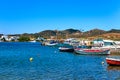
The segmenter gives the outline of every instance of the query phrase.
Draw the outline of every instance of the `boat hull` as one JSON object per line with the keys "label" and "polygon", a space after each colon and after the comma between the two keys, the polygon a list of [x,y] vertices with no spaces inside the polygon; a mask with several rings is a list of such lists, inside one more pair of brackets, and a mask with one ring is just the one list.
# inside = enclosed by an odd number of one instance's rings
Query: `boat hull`
{"label": "boat hull", "polygon": [[46,44],[46,46],[55,46],[59,44],[57,43],[54,43],[50,44]]}
{"label": "boat hull", "polygon": [[112,65],[120,66],[120,59],[108,58],[106,58],[106,60],[107,64]]}
{"label": "boat hull", "polygon": [[60,46],[59,51],[64,52],[74,52],[74,49],[72,48],[67,48],[61,47]]}
{"label": "boat hull", "polygon": [[110,54],[110,50],[105,50],[93,49],[75,49],[75,52],[79,54],[85,54],[83,55],[88,54],[101,55],[109,55]]}

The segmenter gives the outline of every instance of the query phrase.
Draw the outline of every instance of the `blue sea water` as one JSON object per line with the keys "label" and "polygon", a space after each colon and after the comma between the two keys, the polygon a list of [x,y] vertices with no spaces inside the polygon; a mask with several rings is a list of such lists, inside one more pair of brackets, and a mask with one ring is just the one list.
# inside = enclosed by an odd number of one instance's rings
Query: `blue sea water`
{"label": "blue sea water", "polygon": [[[41,46],[40,43],[21,42],[1,42],[0,45],[0,80],[120,80],[120,67],[110,66],[107,65],[105,59],[108,56],[103,56],[97,55],[99,56],[89,55],[78,55],[71,53],[63,52],[59,52],[58,47],[55,47]],[[32,62],[28,59],[33,58]],[[104,62],[104,64],[101,64],[101,62]]]}

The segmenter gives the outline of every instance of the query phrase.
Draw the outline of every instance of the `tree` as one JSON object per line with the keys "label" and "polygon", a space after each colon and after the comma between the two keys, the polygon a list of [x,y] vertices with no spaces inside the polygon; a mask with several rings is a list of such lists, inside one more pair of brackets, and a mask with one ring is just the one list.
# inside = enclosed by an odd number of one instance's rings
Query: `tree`
{"label": "tree", "polygon": [[5,42],[6,40],[4,37],[0,40],[3,41]]}
{"label": "tree", "polygon": [[30,38],[26,36],[21,36],[18,40],[18,41],[23,42],[30,41]]}

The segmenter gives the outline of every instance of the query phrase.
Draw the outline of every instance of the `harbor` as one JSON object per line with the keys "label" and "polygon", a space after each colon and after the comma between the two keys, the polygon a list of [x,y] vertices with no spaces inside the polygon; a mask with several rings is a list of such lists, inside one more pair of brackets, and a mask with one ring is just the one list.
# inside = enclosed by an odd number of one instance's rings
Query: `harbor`
{"label": "harbor", "polygon": [[0,45],[0,66],[0,79],[3,80],[17,80],[15,79],[22,80],[110,80],[108,79],[113,80],[120,79],[120,71],[119,66],[109,66],[106,62],[106,58],[110,56],[113,57],[117,56],[118,58],[120,55],[82,55],[66,52],[60,52],[57,46],[56,47],[46,46],[42,46],[41,43],[37,42],[36,43],[26,42],[1,42]]}
{"label": "harbor", "polygon": [[0,80],[120,80],[120,0],[1,0],[0,3]]}
{"label": "harbor", "polygon": [[44,44],[46,46],[56,46],[60,47],[58,49],[61,51],[66,51],[66,53],[68,49],[68,53],[70,49],[72,53],[73,52],[75,51],[75,53],[77,49],[84,49],[85,50],[86,48],[87,52],[89,50],[93,51],[91,50],[94,50],[93,53],[96,49],[97,51],[102,50],[110,50],[110,53],[108,54],[113,55],[119,55],[120,53],[120,41],[108,40],[107,40],[100,38],[92,40],[89,40],[85,39],[81,40],[76,38],[71,38],[63,40],[62,41],[62,42],[58,40],[49,40],[46,42],[42,42],[42,44]]}

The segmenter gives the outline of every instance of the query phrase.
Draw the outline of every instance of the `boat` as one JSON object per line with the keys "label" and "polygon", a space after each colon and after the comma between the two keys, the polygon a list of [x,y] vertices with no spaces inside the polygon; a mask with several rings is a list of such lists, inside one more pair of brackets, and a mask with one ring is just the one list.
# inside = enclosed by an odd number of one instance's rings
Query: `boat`
{"label": "boat", "polygon": [[79,41],[78,41],[74,38],[68,38],[70,39],[66,39],[63,43],[64,44],[66,44],[74,46],[79,46]]}
{"label": "boat", "polygon": [[37,41],[35,40],[31,41],[28,42],[34,43]]}
{"label": "boat", "polygon": [[91,48],[96,49],[98,48],[103,49],[108,49],[108,48],[112,51],[120,50],[120,45],[118,45],[114,42],[116,41],[108,40],[94,40],[93,43],[93,47]]}
{"label": "boat", "polygon": [[106,60],[107,64],[112,65],[120,66],[120,58],[106,58]]}
{"label": "boat", "polygon": [[59,51],[64,52],[74,52],[74,48],[70,47],[72,48],[66,47],[59,47]]}
{"label": "boat", "polygon": [[86,49],[76,48],[75,51],[77,54],[89,54],[102,55],[106,55],[110,54],[110,49]]}
{"label": "boat", "polygon": [[46,46],[55,46],[59,43],[46,43]]}
{"label": "boat", "polygon": [[57,42],[53,40],[49,41],[51,42],[46,42],[45,45],[48,46],[54,46],[58,45],[58,42]]}

